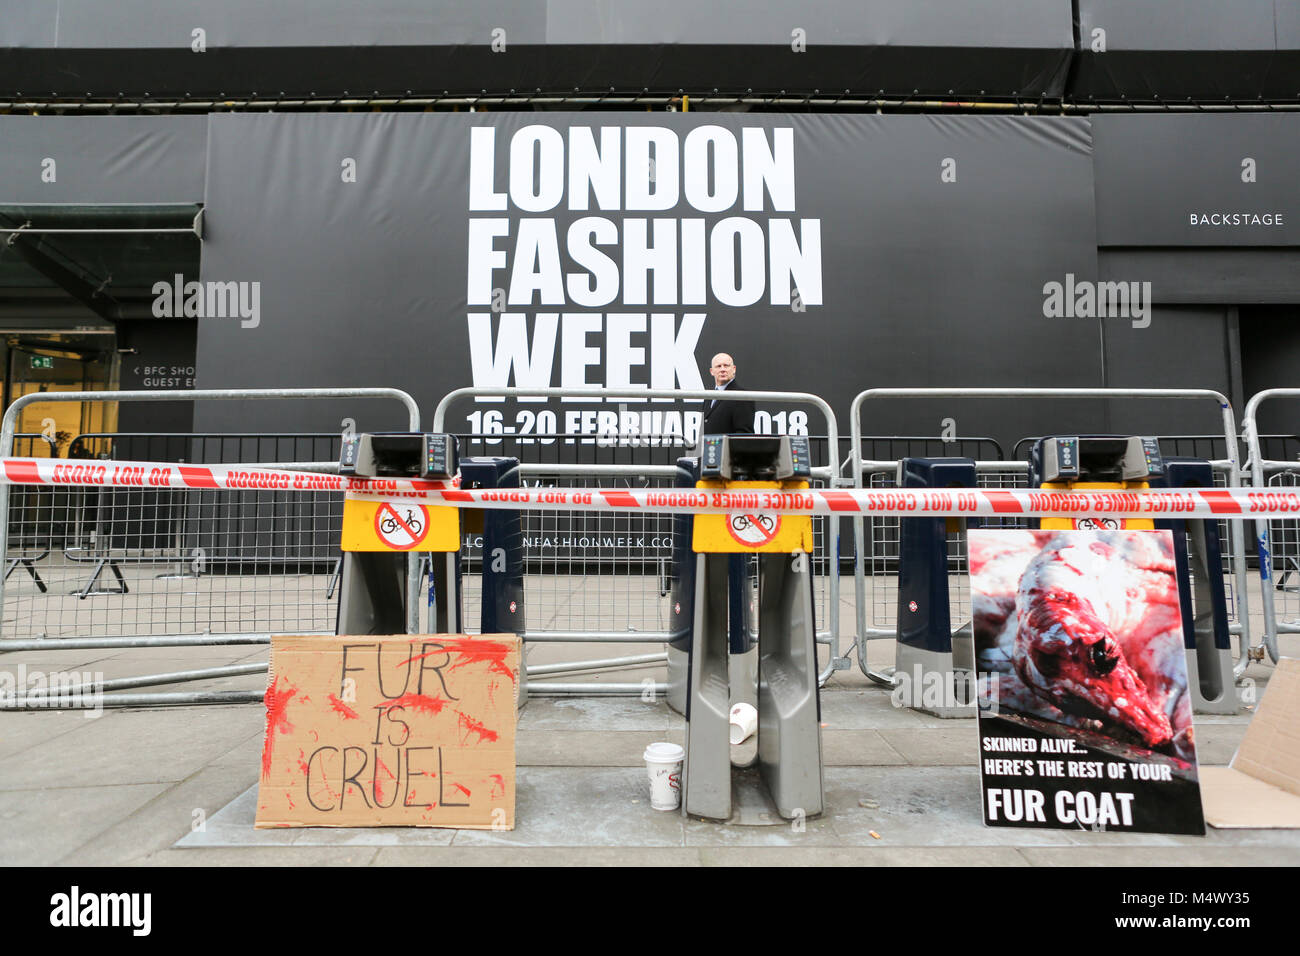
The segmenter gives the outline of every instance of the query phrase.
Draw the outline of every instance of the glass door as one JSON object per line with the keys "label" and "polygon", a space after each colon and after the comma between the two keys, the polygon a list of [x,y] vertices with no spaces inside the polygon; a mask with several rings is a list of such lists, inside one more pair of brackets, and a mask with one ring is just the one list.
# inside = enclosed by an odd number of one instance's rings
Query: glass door
{"label": "glass door", "polygon": [[[96,348],[76,342],[74,334],[56,334],[37,337],[22,336],[9,340],[6,406],[21,396],[36,393],[103,391],[116,388],[117,356],[115,349]],[[86,432],[113,432],[117,422],[117,402],[49,402],[35,401],[22,409],[16,429],[19,435],[42,436],[16,440],[15,453],[21,456],[46,457],[64,457],[73,439]]]}

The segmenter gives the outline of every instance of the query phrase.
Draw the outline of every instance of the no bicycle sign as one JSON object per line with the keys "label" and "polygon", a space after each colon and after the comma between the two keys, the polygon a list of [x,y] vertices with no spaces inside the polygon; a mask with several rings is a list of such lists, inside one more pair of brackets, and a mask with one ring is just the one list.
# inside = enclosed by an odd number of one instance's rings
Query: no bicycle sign
{"label": "no bicycle sign", "polygon": [[459,510],[453,507],[428,505],[409,498],[385,498],[381,500],[358,500],[350,496],[345,499],[341,545],[342,551],[430,551],[434,552],[458,550],[460,541]]}
{"label": "no bicycle sign", "polygon": [[737,513],[727,515],[727,529],[733,539],[740,544],[747,547],[760,547],[772,541],[779,531],[782,523],[782,516],[755,512],[757,513]]}
{"label": "no bicycle sign", "polygon": [[395,504],[386,501],[379,504],[376,512],[374,522],[376,534],[383,543],[395,550],[412,550],[427,538],[430,525],[429,513],[427,507],[414,503]]}

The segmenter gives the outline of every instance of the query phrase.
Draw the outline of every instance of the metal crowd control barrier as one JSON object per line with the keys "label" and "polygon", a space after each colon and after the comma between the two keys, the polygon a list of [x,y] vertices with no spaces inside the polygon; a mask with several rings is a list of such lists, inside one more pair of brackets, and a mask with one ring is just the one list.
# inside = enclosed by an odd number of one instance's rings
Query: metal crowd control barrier
{"label": "metal crowd control barrier", "polygon": [[[551,513],[525,514],[525,538],[531,541],[562,536],[564,529],[577,529],[579,538],[595,539],[597,543],[555,556],[551,577],[545,557],[526,547],[526,601],[530,612],[524,642],[667,643],[672,636],[665,619],[669,589],[667,568],[671,553],[672,516],[572,515]],[[670,487],[676,472],[675,458],[696,446],[661,441],[669,436],[638,435],[636,446],[618,446],[618,435],[545,435],[473,435],[475,442],[513,441],[513,454],[521,459],[521,477],[530,482],[560,480],[570,484],[581,479],[596,484],[618,481],[658,482]],[[836,416],[824,400],[809,393],[786,392],[644,389],[593,389],[480,387],[459,389],[446,394],[435,409],[432,430],[446,431],[446,413],[454,401],[481,396],[584,399],[594,402],[612,399],[660,400],[746,400],[776,404],[811,405],[826,419],[826,464],[813,468],[813,480],[834,487],[841,468]],[[836,669],[846,669],[851,663],[839,655],[838,519],[819,521],[817,570],[825,570],[825,627],[818,629],[817,642],[830,646],[830,663],[818,677],[823,682]],[[573,611],[567,592],[561,596],[553,589],[567,582],[573,590],[596,569],[603,587],[615,582],[610,611],[624,615],[627,623],[620,629],[608,628],[609,614],[595,620]],[[623,461],[563,462],[530,462],[528,444],[539,451],[571,441],[579,448],[592,448],[588,457],[599,458],[602,445],[625,452]],[[642,685],[559,684],[531,683],[529,693],[642,693]],[[648,562],[643,554],[600,553],[599,539],[649,538],[659,543]],[[642,656],[565,664],[564,669],[574,671],[648,663]],[[476,558],[471,549],[462,552],[472,563]],[[655,693],[665,693],[666,686],[656,686]]]}
{"label": "metal crowd control barrier", "polygon": [[[608,514],[520,511],[524,552],[525,598],[528,620],[547,622],[526,632],[537,642],[657,643],[666,627],[664,597],[667,592],[672,529],[672,516],[657,514]],[[640,435],[636,444],[629,446],[556,433],[526,435],[476,434],[458,436],[464,453],[505,455],[517,460],[520,482],[608,488],[635,481],[639,486],[670,484],[673,466],[667,463],[690,450],[680,435]],[[483,534],[466,533],[462,545],[464,617],[469,631],[480,618],[485,546]],[[553,678],[577,673],[665,663],[668,655],[664,652],[528,667],[528,677]],[[531,685],[532,692],[550,695],[640,693],[646,689],[640,684],[585,683],[567,684],[552,681]],[[600,593],[599,607],[571,597],[580,590]]]}
{"label": "metal crowd control barrier", "polygon": [[[336,558],[338,534],[328,523],[341,506],[338,494],[326,492],[295,494],[266,490],[150,489],[143,479],[139,489],[97,489],[61,494],[121,497],[92,501],[91,514],[100,516],[93,534],[83,535],[93,553],[77,555],[79,508],[70,522],[73,557],[103,562],[123,584],[105,599],[87,600],[94,590],[84,586],[73,597],[0,580],[0,650],[87,647],[107,648],[244,644],[269,644],[271,633],[334,632],[334,599],[323,586],[305,597],[294,571],[308,564],[325,564],[307,577],[328,580]],[[9,408],[0,424],[0,454],[11,456],[15,450],[15,425],[22,408],[34,401],[99,402],[147,401],[388,399],[401,402],[406,410],[406,428],[419,430],[420,412],[412,396],[390,387],[359,389],[282,389],[39,393],[18,398]],[[0,484],[0,553],[10,557],[12,513],[16,504],[25,519],[24,489]],[[130,679],[132,687],[231,676],[227,667]],[[200,703],[226,699],[220,693],[131,695],[132,703]],[[122,573],[119,563],[142,571],[152,565],[173,573],[181,563],[203,575],[166,573],[156,578]],[[157,441],[191,449],[217,436],[161,436]],[[216,601],[201,621],[194,596],[205,588]],[[98,453],[93,443],[112,440],[102,434],[88,436],[82,452]],[[419,558],[413,554],[408,566],[409,581],[418,582]],[[21,624],[41,624],[41,631],[29,626],[27,635],[38,640],[15,640]],[[407,629],[415,630],[417,607],[412,606]],[[264,462],[305,468],[314,463]],[[113,636],[86,637],[89,632],[120,632]],[[129,706],[124,701],[109,697],[107,706]],[[235,692],[231,700],[244,700],[250,692]],[[225,582],[220,589],[210,582],[219,577]],[[177,541],[177,520],[185,535]]]}
{"label": "metal crowd control barrier", "polygon": [[[1228,458],[1225,436],[1220,434],[1190,435],[1157,435],[1164,457],[1181,456],[1193,457],[1213,461],[1222,461]],[[1300,460],[1300,435],[1270,434],[1258,436],[1262,445],[1272,458],[1288,458],[1293,461]],[[1015,460],[1027,460],[1030,447],[1040,436],[1021,438],[1015,445],[1011,458]],[[1243,477],[1247,467],[1243,463],[1242,468]]]}
{"label": "metal crowd control barrier", "polygon": [[[673,516],[655,513],[606,514],[522,511],[529,589],[528,606],[550,622],[547,630],[579,632],[589,637],[600,631],[624,637],[635,631],[651,631],[665,628],[663,600],[671,587]],[[472,434],[457,436],[465,453],[505,455],[525,461],[520,470],[525,481],[589,487],[671,485],[676,460],[694,449],[678,435],[642,435],[634,442],[574,446],[575,437],[549,433],[525,436]],[[816,550],[811,563],[817,580],[816,607],[819,621],[829,615],[828,592],[834,563],[825,540],[825,520],[818,518],[814,524]],[[567,600],[577,580],[596,581],[602,600],[601,609]],[[481,567],[481,544],[477,534],[466,534],[462,550],[462,562],[470,573]],[[478,581],[472,572],[464,580],[465,613],[468,620],[477,620]],[[826,444],[824,436],[809,437],[814,465],[825,462]],[[622,630],[610,629],[614,619]]]}
{"label": "metal crowd control barrier", "polygon": [[[1300,605],[1293,596],[1297,591],[1285,583],[1292,573],[1300,573],[1300,519],[1255,521],[1255,530],[1259,567],[1264,625],[1263,645],[1274,664],[1279,660],[1278,634],[1300,632]],[[1259,406],[1268,399],[1300,397],[1300,389],[1267,389],[1251,397],[1246,406],[1243,419],[1243,432],[1247,447],[1247,467],[1254,487],[1263,488],[1300,486],[1300,460],[1264,456],[1264,442],[1277,436],[1258,435],[1257,416]],[[1281,576],[1273,581],[1280,565]],[[1289,620],[1280,619],[1280,613]]]}
{"label": "metal crowd control barrier", "polygon": [[[5,517],[10,547],[17,543],[16,554],[5,553],[3,576],[6,580],[21,567],[41,594],[48,593],[48,586],[36,564],[49,557],[54,547],[54,532],[57,502],[56,493],[53,488],[21,487],[15,493],[19,499],[18,514],[11,510]],[[28,457],[58,457],[58,446],[55,440],[44,434],[23,433],[14,436],[15,450],[20,450]],[[46,453],[38,456],[37,451]]]}
{"label": "metal crowd control barrier", "polygon": [[[200,506],[201,495],[185,491],[72,489],[59,491],[67,500],[68,520],[56,537],[69,572],[80,562],[94,565],[76,593],[83,600],[94,594],[128,593],[121,567],[125,565],[171,565],[155,579],[199,578],[205,570],[219,567],[256,570],[260,566],[288,571],[287,565],[297,565],[300,578],[335,569],[332,550],[339,518],[338,506],[321,508],[313,501],[313,514],[305,518],[299,508],[295,527],[284,531],[303,537],[321,535],[310,547],[298,546],[296,559],[269,554],[257,531],[259,501],[241,517],[238,507],[219,517],[223,527],[230,529],[224,536],[212,533],[213,516]],[[184,464],[291,463],[300,468],[335,467],[340,439],[338,433],[171,433],[97,432],[80,434],[68,445],[68,459],[151,461]],[[304,600],[310,582],[301,580],[296,604],[303,615],[297,624],[287,619],[284,625],[302,630],[316,629],[311,599]],[[104,587],[99,582],[107,570],[117,584]],[[287,499],[283,502],[289,515],[294,511]]]}
{"label": "metal crowd control barrier", "polygon": [[[865,390],[854,397],[850,411],[850,453],[855,487],[863,488],[892,483],[898,460],[873,460],[863,456],[862,406],[869,400],[884,398],[1065,398],[1213,400],[1220,408],[1225,458],[1210,463],[1230,487],[1241,486],[1241,471],[1238,464],[1235,423],[1230,403],[1220,392],[1199,389],[1012,388],[877,388]],[[896,571],[899,519],[858,517],[854,522],[854,569],[856,605],[856,644],[860,669],[872,680],[892,687],[894,676],[870,669],[867,658],[867,642],[872,639],[896,638],[896,626],[879,627],[868,620],[868,609],[889,603],[889,587],[868,589],[867,568],[872,564],[873,578],[889,570],[879,566],[879,556],[893,548]],[[1238,609],[1237,624],[1229,629],[1239,637],[1239,654],[1232,670],[1234,679],[1241,676],[1250,660],[1250,627],[1246,590],[1247,573],[1242,522],[1227,522],[1231,537],[1233,606]],[[975,467],[979,487],[1024,487],[1028,471],[1028,462],[976,460]],[[968,571],[961,533],[949,533],[949,551],[957,554],[956,566],[950,566],[949,595],[954,622],[960,622],[970,615],[963,583]],[[1018,523],[1012,519],[982,519],[986,527],[1014,527]],[[957,444],[948,444],[946,455],[959,454]],[[867,521],[873,522],[869,539]],[[877,591],[886,593],[882,601]]]}

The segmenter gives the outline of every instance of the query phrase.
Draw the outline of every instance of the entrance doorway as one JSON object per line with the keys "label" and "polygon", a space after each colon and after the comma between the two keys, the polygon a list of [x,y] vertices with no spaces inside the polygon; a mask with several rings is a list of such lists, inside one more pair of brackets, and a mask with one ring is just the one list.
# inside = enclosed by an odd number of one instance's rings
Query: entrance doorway
{"label": "entrance doorway", "polygon": [[[118,359],[114,333],[61,332],[51,331],[34,334],[10,334],[6,339],[4,404],[6,408],[19,397],[34,393],[104,391],[116,389],[118,379]],[[44,457],[65,457],[74,438],[82,434],[115,431],[117,423],[117,403],[35,401],[21,410],[16,426],[17,438],[13,452],[21,456]]]}
{"label": "entrance doorway", "polygon": [[[1300,387],[1300,306],[1293,305],[1241,306],[1240,313],[1240,333],[1242,380],[1245,401],[1263,389]],[[1261,405],[1257,424],[1260,434],[1300,435],[1300,402],[1294,399],[1276,399]]]}

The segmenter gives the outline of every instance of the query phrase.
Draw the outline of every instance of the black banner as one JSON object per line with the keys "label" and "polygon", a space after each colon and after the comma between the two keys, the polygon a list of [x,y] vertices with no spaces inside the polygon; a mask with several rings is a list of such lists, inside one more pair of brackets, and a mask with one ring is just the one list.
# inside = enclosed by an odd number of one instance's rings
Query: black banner
{"label": "black banner", "polygon": [[[733,355],[742,388],[816,392],[842,416],[856,392],[876,385],[1097,385],[1102,381],[1096,319],[1051,313],[1045,286],[1096,279],[1088,124],[1069,118],[814,115],[508,114],[221,115],[211,117],[202,279],[183,276],[186,304],[222,284],[242,306],[199,315],[198,362],[201,387],[389,384],[411,391],[428,415],[442,395],[458,387],[693,388],[713,386],[706,369],[717,351]],[[481,399],[452,407],[446,429],[512,436],[564,433],[586,437],[668,435],[691,442],[700,404],[639,401],[494,402]],[[959,409],[952,402],[887,408],[893,433],[936,434]],[[337,428],[354,404],[266,411],[268,427],[302,431]],[[759,407],[760,430],[825,433],[815,408]],[[996,410],[1010,440],[1046,429],[1033,406],[1003,402]],[[234,426],[237,412],[216,405],[198,410],[201,430]],[[961,403],[960,431],[978,434],[979,405]]]}

